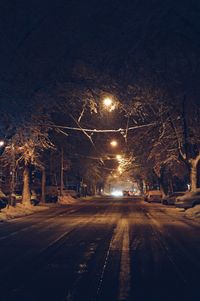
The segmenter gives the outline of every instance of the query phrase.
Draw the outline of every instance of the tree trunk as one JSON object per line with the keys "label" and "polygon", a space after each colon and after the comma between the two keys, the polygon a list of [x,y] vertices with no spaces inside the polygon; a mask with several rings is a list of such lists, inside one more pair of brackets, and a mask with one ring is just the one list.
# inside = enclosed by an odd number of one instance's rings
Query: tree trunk
{"label": "tree trunk", "polygon": [[24,204],[29,205],[31,204],[31,200],[30,185],[30,172],[28,164],[27,166],[26,164],[24,169],[23,176],[23,185],[22,202]]}
{"label": "tree trunk", "polygon": [[142,193],[146,193],[148,189],[147,190],[147,185],[145,179],[144,181],[144,178],[140,184],[140,189]]}
{"label": "tree trunk", "polygon": [[200,160],[200,154],[198,154],[195,159],[191,159],[189,162],[190,170],[190,177],[191,191],[193,191],[197,189],[197,174],[198,176],[197,170],[198,164]]}
{"label": "tree trunk", "polygon": [[171,193],[173,193],[174,190],[173,185],[173,181],[172,176],[169,176],[168,185],[168,194]]}
{"label": "tree trunk", "polygon": [[160,172],[159,173],[154,170],[155,173],[158,179],[158,182],[160,189],[161,192],[163,197],[166,196],[167,191],[165,190],[167,190],[165,186],[164,180],[164,176],[165,166],[161,166],[160,168]]}
{"label": "tree trunk", "polygon": [[160,191],[161,191],[163,197],[167,196],[166,195],[166,192],[163,182],[161,178],[159,178]]}
{"label": "tree trunk", "polygon": [[42,172],[41,187],[41,202],[45,203],[46,195],[46,173],[45,168],[42,168]]}
{"label": "tree trunk", "polygon": [[190,171],[190,175],[191,191],[192,191],[196,190],[197,186],[197,165],[192,162],[191,165]]}
{"label": "tree trunk", "polygon": [[[97,193],[97,187],[95,183],[93,185],[93,194],[96,195]],[[99,194],[99,193],[98,192],[98,194]]]}
{"label": "tree trunk", "polygon": [[186,161],[190,160],[189,159],[189,143],[188,130],[187,117],[186,112],[187,114],[186,103],[186,96],[185,94],[182,100],[182,116],[183,126],[183,130],[184,146],[183,144],[184,148],[186,157]]}

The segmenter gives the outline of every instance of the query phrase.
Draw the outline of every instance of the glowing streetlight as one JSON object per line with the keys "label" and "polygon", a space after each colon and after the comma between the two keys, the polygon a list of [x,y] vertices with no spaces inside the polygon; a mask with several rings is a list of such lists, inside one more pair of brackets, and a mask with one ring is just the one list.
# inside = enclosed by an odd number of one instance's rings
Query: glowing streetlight
{"label": "glowing streetlight", "polygon": [[3,147],[5,143],[3,140],[0,140],[0,147]]}
{"label": "glowing streetlight", "polygon": [[116,140],[112,140],[110,143],[110,144],[112,147],[116,147],[118,144]]}
{"label": "glowing streetlight", "polygon": [[122,174],[122,169],[119,165],[118,169],[117,169],[120,174]]}
{"label": "glowing streetlight", "polygon": [[123,157],[119,154],[118,155],[117,153],[116,158],[119,162],[122,158]]}
{"label": "glowing streetlight", "polygon": [[106,97],[103,99],[103,103],[104,109],[110,112],[116,109],[117,105],[117,102],[115,101],[110,97]]}
{"label": "glowing streetlight", "polygon": [[104,97],[103,103],[105,107],[110,108],[112,106],[113,102],[111,98],[107,97],[105,99]]}

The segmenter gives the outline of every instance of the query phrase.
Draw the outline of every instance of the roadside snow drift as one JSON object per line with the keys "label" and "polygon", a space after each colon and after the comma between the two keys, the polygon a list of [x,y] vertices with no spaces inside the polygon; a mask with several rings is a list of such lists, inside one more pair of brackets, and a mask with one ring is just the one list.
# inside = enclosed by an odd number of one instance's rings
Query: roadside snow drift
{"label": "roadside snow drift", "polygon": [[189,218],[193,219],[199,222],[200,222],[200,205],[196,205],[196,206],[190,209],[186,210],[185,215]]}
{"label": "roadside snow drift", "polygon": [[48,207],[44,206],[36,206],[28,205],[18,204],[14,207],[10,206],[9,207],[8,209],[7,207],[1,210],[0,215],[0,221],[4,221],[18,217],[20,217],[32,214],[32,213],[48,209]]}
{"label": "roadside snow drift", "polygon": [[78,201],[70,195],[66,195],[64,196],[59,196],[58,201],[59,204],[70,204],[75,203]]}

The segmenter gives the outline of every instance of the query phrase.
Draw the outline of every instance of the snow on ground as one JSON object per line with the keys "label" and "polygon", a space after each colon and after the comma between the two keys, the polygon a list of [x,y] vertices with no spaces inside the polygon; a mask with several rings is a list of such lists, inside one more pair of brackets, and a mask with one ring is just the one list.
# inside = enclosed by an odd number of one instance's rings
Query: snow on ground
{"label": "snow on ground", "polygon": [[191,219],[195,219],[193,220],[200,222],[200,205],[196,205],[196,206],[192,208],[185,211],[185,216]]}
{"label": "snow on ground", "polygon": [[[15,218],[24,216],[32,214],[36,212],[48,209],[52,204],[47,204],[36,206],[29,205],[29,206],[21,204],[18,204],[14,207],[11,206],[8,208],[1,209],[0,214],[0,222]],[[180,215],[181,213],[185,215],[185,217],[192,219],[196,221],[200,222],[200,205],[196,205],[194,208],[188,209],[186,210],[178,208],[166,207],[168,208],[166,208],[169,212],[171,208],[171,213],[176,214],[177,214],[177,210],[178,211]],[[53,204],[54,205],[56,206],[60,204],[61,205],[77,203],[77,199],[74,198],[70,195],[65,195],[67,196],[59,197],[58,202],[57,204]],[[85,198],[81,198],[81,200],[89,200],[94,199],[91,197],[83,197]]]}
{"label": "snow on ground", "polygon": [[17,204],[15,207],[9,206],[9,208],[7,208],[1,209],[0,214],[0,222],[6,221],[11,219],[26,216],[32,214],[36,212],[46,210],[53,205],[58,206],[60,203],[60,205],[76,203],[78,201],[69,195],[67,195],[62,197],[61,198],[60,196],[57,204],[47,204],[36,206],[29,205]]}
{"label": "snow on ground", "polygon": [[29,205],[17,204],[15,207],[9,206],[9,208],[7,208],[1,209],[0,214],[0,221],[5,221],[11,219],[28,215],[32,214],[36,212],[48,209],[48,207],[44,206],[35,206]]}
{"label": "snow on ground", "polygon": [[58,204],[70,204],[78,202],[76,201],[78,200],[74,198],[70,195],[67,195],[63,196],[59,196],[58,200]]}
{"label": "snow on ground", "polygon": [[[80,197],[80,200],[87,201],[89,201],[94,200],[94,196],[87,196],[85,197]],[[95,197],[96,199],[96,196]]]}

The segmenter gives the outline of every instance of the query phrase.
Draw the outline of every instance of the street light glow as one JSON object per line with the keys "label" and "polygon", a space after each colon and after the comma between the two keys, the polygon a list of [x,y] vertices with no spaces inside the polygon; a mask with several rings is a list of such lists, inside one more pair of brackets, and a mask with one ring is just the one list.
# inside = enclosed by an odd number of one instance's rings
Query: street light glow
{"label": "street light glow", "polygon": [[112,106],[113,102],[111,98],[107,97],[103,100],[103,102],[105,107],[110,108]]}
{"label": "street light glow", "polygon": [[123,157],[119,154],[118,155],[117,153],[116,158],[119,162],[122,158]]}
{"label": "street light glow", "polygon": [[116,147],[118,144],[116,140],[112,140],[110,143],[110,144],[112,147]]}
{"label": "street light glow", "polygon": [[0,147],[4,146],[5,142],[2,140],[0,140]]}
{"label": "street light glow", "polygon": [[118,170],[119,171],[117,172],[122,173],[122,169],[119,165]]}
{"label": "street light glow", "polygon": [[111,112],[116,109],[117,105],[117,102],[115,101],[110,97],[106,97],[104,98],[102,104],[103,102],[104,109],[110,112]]}

